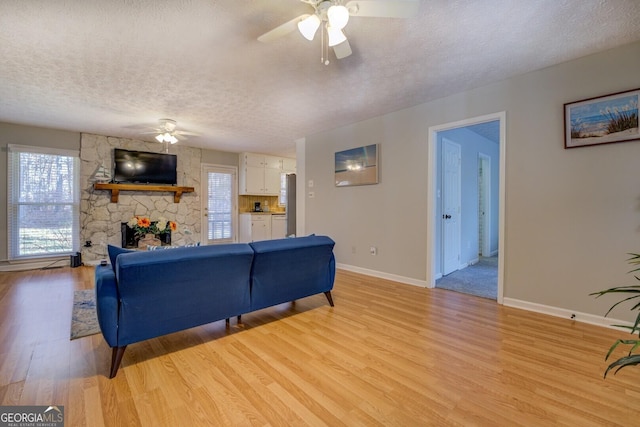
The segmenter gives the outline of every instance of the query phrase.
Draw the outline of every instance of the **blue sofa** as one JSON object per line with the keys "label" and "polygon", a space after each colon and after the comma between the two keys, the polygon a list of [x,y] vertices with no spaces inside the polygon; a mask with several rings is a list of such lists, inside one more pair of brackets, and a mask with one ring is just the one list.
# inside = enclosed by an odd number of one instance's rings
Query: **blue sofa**
{"label": "blue sofa", "polygon": [[324,292],[330,305],[334,305],[331,293],[335,276],[334,241],[327,236],[309,236],[299,238],[274,240],[241,244],[212,245],[159,251],[132,251],[110,248],[113,265],[97,266],[95,272],[96,310],[101,331],[112,352],[110,378],[115,377],[127,345],[204,324],[241,315],[253,311]]}

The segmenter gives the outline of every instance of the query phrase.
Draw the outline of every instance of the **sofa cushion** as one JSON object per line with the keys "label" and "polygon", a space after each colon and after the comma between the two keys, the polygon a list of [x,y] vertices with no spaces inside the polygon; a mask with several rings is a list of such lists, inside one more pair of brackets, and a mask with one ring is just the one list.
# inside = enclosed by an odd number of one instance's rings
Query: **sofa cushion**
{"label": "sofa cushion", "polygon": [[251,307],[252,311],[316,294],[332,290],[335,276],[335,259],[333,253],[335,242],[327,236],[308,236],[295,238],[260,241],[249,243],[254,251],[254,260],[252,268],[251,287]]}
{"label": "sofa cushion", "polygon": [[133,250],[127,249],[110,245],[108,245],[107,250],[108,250],[108,254],[113,271],[115,272],[116,264],[116,259],[118,255],[125,253],[136,252]]}

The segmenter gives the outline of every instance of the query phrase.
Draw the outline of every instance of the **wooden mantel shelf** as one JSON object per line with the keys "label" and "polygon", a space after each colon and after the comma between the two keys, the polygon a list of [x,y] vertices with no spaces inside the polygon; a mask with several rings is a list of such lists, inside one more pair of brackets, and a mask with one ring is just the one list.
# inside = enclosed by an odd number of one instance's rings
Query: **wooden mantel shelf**
{"label": "wooden mantel shelf", "polygon": [[166,192],[174,192],[174,203],[179,203],[181,195],[184,193],[194,192],[194,187],[188,187],[165,185],[130,184],[104,183],[94,183],[94,190],[111,190],[111,203],[118,203],[119,191],[143,191]]}

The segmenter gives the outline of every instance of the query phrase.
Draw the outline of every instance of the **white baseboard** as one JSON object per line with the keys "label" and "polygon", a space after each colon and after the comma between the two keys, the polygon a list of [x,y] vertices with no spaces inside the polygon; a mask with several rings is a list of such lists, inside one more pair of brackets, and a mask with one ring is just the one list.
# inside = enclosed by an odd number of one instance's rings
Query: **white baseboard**
{"label": "white baseboard", "polygon": [[337,263],[336,267],[340,269],[357,273],[365,275],[384,279],[402,283],[420,287],[427,287],[427,284],[425,280],[420,280],[403,276],[382,272],[345,264]]}
{"label": "white baseboard", "polygon": [[506,297],[503,300],[503,304],[510,307],[522,309],[535,312],[577,321],[585,323],[629,332],[630,330],[613,326],[614,324],[628,326],[632,326],[631,322],[579,312],[557,307],[549,306]]}
{"label": "white baseboard", "polygon": [[67,267],[70,265],[70,260],[68,256],[61,258],[54,258],[34,260],[24,261],[9,261],[6,263],[0,265],[0,272],[11,272],[32,270],[48,268]]}

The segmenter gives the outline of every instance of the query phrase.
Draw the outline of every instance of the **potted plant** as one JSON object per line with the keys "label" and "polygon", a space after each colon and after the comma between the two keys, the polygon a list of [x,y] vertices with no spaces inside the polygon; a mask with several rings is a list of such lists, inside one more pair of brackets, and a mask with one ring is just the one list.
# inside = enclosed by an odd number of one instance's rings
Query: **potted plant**
{"label": "potted plant", "polygon": [[[605,315],[605,317],[616,307],[622,303],[630,301],[634,303],[630,310],[639,312],[632,326],[622,325],[613,325],[622,328],[629,329],[632,335],[638,335],[638,339],[630,339],[626,340],[618,339],[610,348],[605,358],[607,361],[615,349],[620,345],[629,346],[629,351],[626,356],[621,357],[610,364],[607,368],[604,374],[605,379],[610,370],[617,368],[614,372],[614,374],[624,367],[640,365],[640,353],[636,351],[640,348],[640,301],[636,300],[640,297],[640,285],[633,285],[629,286],[624,286],[614,287],[590,294],[599,297],[606,294],[623,294],[624,298],[612,305]],[[631,253],[628,262],[634,266],[640,265],[640,254]],[[630,271],[629,274],[640,270],[640,266]],[[640,281],[638,276],[634,275],[635,279]]]}

